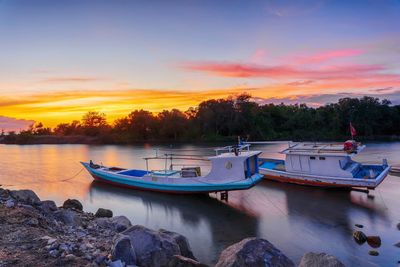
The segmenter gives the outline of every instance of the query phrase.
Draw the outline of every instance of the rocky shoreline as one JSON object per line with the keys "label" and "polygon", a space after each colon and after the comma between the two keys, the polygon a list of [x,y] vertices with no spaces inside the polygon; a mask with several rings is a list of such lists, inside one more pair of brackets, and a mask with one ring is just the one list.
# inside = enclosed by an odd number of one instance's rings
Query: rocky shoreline
{"label": "rocky shoreline", "polygon": [[[133,225],[125,216],[113,216],[112,210],[100,209],[94,214],[83,211],[83,205],[77,200],[67,199],[61,207],[57,207],[54,201],[48,200],[41,201],[37,195],[31,190],[9,190],[0,188],[0,228],[2,232],[0,239],[0,266],[107,266],[116,267],[133,266],[156,267],[166,266],[191,267],[203,267],[208,266],[199,262],[195,257],[186,238],[182,235],[162,229],[156,231],[140,225]],[[276,266],[280,267],[295,266],[293,262],[278,249],[265,239],[250,237],[228,247],[221,254],[215,267],[266,266]],[[326,266],[345,266],[334,257],[323,253],[307,253],[302,258],[299,266],[303,267]]]}

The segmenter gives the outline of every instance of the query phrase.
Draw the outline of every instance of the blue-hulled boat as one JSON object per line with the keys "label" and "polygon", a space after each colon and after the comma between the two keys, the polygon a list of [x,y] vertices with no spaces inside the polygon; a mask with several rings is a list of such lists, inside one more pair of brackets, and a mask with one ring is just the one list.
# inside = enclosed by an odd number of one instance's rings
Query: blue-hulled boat
{"label": "blue-hulled boat", "polygon": [[[119,186],[160,192],[190,194],[191,193],[204,193],[247,189],[253,186],[262,179],[258,166],[258,157],[261,151],[251,151],[248,144],[243,146],[231,146],[222,148],[216,150],[216,156],[207,158],[211,163],[211,171],[205,175],[201,175],[201,168],[198,166],[186,167],[176,170],[172,168],[161,170],[151,170],[125,169],[117,167],[109,167],[97,165],[90,161],[89,163],[81,162],[95,180]],[[172,154],[165,154],[164,160],[172,160]],[[160,157],[155,157],[151,158],[146,158],[146,161],[150,159],[160,159]],[[180,160],[186,157],[181,155]]]}

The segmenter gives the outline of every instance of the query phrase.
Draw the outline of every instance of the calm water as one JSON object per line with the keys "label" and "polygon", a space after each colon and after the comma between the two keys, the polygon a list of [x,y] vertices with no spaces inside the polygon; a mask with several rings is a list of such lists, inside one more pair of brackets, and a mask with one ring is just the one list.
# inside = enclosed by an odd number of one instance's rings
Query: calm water
{"label": "calm water", "polygon": [[[266,238],[297,263],[306,251],[325,252],[335,255],[348,266],[397,266],[397,262],[400,258],[400,248],[394,247],[395,243],[400,242],[400,232],[395,225],[400,222],[400,177],[390,176],[374,191],[368,196],[364,193],[356,192],[332,191],[264,181],[248,191],[230,192],[228,203],[220,201],[214,195],[206,196],[178,196],[115,188],[93,182],[85,170],[76,175],[82,168],[79,162],[90,159],[108,165],[116,165],[126,167],[145,168],[145,163],[141,158],[154,155],[155,146],[98,146],[76,145],[36,145],[28,146],[0,145],[0,183],[11,189],[29,188],[37,192],[41,199],[53,199],[60,205],[66,198],[76,198],[82,201],[85,210],[94,212],[100,207],[112,209],[115,215],[126,215],[135,224],[141,224],[154,229],[163,228],[179,232],[187,237],[196,256],[205,263],[213,263],[224,248],[246,237],[255,236]],[[400,143],[369,144],[365,152],[356,159],[365,162],[381,162],[385,156],[391,164],[400,164]],[[363,231],[370,235],[381,235],[382,245],[378,250],[381,256],[373,257],[368,255],[369,248],[367,244],[360,246],[355,243],[351,235],[356,223],[365,225]],[[258,147],[269,157],[282,157],[277,152],[283,147],[282,144]],[[194,146],[180,146],[187,155],[207,154],[202,148]],[[163,168],[164,161],[151,163],[150,169]]]}

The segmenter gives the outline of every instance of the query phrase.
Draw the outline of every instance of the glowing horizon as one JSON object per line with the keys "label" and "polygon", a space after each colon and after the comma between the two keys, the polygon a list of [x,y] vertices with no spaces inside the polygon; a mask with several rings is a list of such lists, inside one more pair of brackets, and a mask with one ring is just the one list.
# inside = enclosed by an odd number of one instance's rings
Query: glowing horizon
{"label": "glowing horizon", "polygon": [[136,109],[143,109],[155,112],[175,108],[185,110],[211,98],[220,98],[247,92],[259,103],[304,103],[315,106],[337,101],[340,97],[369,95],[388,99],[400,105],[400,32],[399,1],[372,1],[367,4],[363,1],[341,2],[315,1],[259,1],[244,3],[239,1],[219,2],[210,1],[194,2],[178,1],[166,3],[162,1],[154,3],[125,1],[59,1],[39,0],[35,3],[26,0],[14,1],[2,0],[0,4],[0,32],[2,36],[0,70],[0,120],[0,128],[8,125],[26,127],[27,122],[39,121],[52,128],[59,123],[79,119],[89,110],[104,111],[110,122]]}

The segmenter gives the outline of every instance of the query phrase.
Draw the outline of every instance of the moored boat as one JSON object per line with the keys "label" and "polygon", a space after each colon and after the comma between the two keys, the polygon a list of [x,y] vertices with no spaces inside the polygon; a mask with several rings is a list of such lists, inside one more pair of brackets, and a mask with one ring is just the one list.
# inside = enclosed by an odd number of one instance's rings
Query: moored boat
{"label": "moored boat", "polygon": [[280,152],[286,156],[284,160],[277,159],[259,158],[259,164],[260,173],[264,175],[266,179],[289,183],[313,186],[325,187],[348,188],[361,188],[374,189],[385,179],[390,169],[386,159],[383,160],[382,164],[362,164],[351,159],[363,150],[366,146],[351,140],[344,143],[290,143],[288,148]]}
{"label": "moored boat", "polygon": [[[251,151],[248,144],[243,146],[231,146],[222,148],[216,150],[216,155],[208,158],[211,164],[211,170],[207,175],[202,175],[200,167],[194,165],[190,167],[186,166],[178,170],[173,169],[172,159],[177,154],[166,154],[162,157],[145,158],[146,161],[154,159],[165,159],[167,167],[167,160],[171,162],[170,168],[162,170],[151,170],[127,169],[116,167],[108,167],[95,164],[90,161],[89,163],[82,162],[82,164],[92,176],[96,180],[119,186],[170,193],[180,193],[184,194],[197,193],[204,193],[247,189],[253,186],[262,179],[258,166],[258,157],[261,151]],[[188,158],[182,154],[178,159],[195,159],[192,157]]]}

